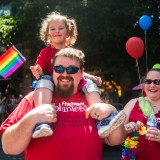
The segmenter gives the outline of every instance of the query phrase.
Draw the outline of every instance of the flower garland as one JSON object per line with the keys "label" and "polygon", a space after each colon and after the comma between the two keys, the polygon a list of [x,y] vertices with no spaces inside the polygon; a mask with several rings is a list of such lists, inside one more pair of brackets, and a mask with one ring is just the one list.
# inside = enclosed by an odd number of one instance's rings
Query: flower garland
{"label": "flower garland", "polygon": [[122,151],[122,160],[136,160],[136,149],[139,142],[138,141],[140,135],[142,135],[146,134],[146,128],[142,122],[138,121],[137,122],[136,124],[139,126],[139,130],[135,132],[133,132],[127,137],[125,141],[122,145],[123,146]]}

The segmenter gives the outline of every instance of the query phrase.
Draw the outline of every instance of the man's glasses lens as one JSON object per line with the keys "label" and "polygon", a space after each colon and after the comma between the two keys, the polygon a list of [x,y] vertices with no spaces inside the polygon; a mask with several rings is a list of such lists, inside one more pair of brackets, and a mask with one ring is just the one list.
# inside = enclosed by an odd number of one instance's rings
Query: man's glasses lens
{"label": "man's glasses lens", "polygon": [[150,80],[152,79],[144,79],[143,83],[148,84],[152,84],[152,82],[156,85],[160,85],[160,79]]}
{"label": "man's glasses lens", "polygon": [[65,69],[67,73],[68,74],[74,74],[78,72],[79,68],[75,66],[72,65],[66,68],[61,65],[57,66],[54,66],[54,68],[55,72],[60,73],[64,73]]}

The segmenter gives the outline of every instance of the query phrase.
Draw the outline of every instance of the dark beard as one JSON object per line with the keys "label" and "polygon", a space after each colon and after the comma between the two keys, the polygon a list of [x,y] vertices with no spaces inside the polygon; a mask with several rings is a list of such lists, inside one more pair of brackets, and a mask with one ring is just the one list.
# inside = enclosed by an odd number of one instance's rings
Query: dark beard
{"label": "dark beard", "polygon": [[61,87],[59,83],[59,80],[55,90],[58,95],[59,96],[63,98],[71,98],[73,94],[74,90],[74,87],[73,82],[68,88],[68,85],[66,89],[64,85],[64,88]]}

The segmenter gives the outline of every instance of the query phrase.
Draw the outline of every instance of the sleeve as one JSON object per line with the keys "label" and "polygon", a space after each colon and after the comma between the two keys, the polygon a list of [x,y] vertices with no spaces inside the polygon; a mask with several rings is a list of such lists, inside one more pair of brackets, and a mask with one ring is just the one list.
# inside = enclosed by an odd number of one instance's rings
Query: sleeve
{"label": "sleeve", "polygon": [[37,58],[36,64],[40,65],[40,66],[42,69],[45,74],[46,69],[47,70],[46,66],[47,68],[49,61],[48,59],[50,58],[48,54],[48,50],[49,49],[45,48],[44,49],[43,48]]}
{"label": "sleeve", "polygon": [[97,93],[101,94],[101,92],[97,85],[96,86],[96,82],[95,84],[92,80],[89,79],[86,79],[86,83],[83,87],[82,90],[86,95],[91,93],[92,92],[99,92]]}
{"label": "sleeve", "polygon": [[54,87],[53,80],[52,76],[48,75],[45,75],[43,76],[38,80],[35,88],[37,89],[40,88],[47,88],[52,91],[54,90]]}
{"label": "sleeve", "polygon": [[2,124],[0,127],[0,134],[3,134],[6,129],[16,123],[28,112],[32,109],[34,108],[34,104],[33,93],[35,92],[30,92],[27,96],[26,95],[15,109],[7,118]]}

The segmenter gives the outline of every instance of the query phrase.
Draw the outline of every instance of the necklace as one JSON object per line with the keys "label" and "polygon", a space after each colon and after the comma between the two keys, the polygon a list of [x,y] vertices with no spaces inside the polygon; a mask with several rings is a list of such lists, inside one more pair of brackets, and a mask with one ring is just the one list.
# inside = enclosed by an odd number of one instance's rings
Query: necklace
{"label": "necklace", "polygon": [[138,146],[138,144],[139,136],[142,135],[146,134],[146,128],[142,122],[138,121],[137,122],[138,127],[139,125],[139,130],[135,132],[133,132],[127,137],[125,141],[122,145],[122,159],[120,160],[136,160],[136,150]]}

